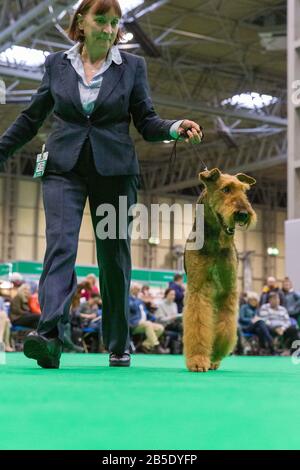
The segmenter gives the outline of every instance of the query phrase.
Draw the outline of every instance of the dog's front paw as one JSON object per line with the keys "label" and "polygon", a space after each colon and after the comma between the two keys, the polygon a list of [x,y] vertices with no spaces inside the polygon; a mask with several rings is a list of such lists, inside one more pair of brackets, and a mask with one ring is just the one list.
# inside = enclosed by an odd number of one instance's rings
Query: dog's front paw
{"label": "dog's front paw", "polygon": [[210,370],[217,370],[220,366],[220,361],[218,362],[211,362],[210,366]]}
{"label": "dog's front paw", "polygon": [[193,372],[207,372],[210,366],[210,358],[205,356],[200,355],[196,355],[185,359],[186,360],[186,364],[188,369]]}

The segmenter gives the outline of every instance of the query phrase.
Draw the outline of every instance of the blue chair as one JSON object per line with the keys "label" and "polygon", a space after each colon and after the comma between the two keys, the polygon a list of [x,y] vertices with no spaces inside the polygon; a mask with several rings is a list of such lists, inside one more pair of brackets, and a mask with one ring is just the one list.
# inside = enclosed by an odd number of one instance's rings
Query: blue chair
{"label": "blue chair", "polygon": [[245,341],[246,344],[244,346],[245,355],[256,355],[254,356],[260,355],[260,348],[258,338],[255,334],[246,332],[243,332],[241,328],[241,333],[242,337]]}
{"label": "blue chair", "polygon": [[32,329],[24,326],[12,325],[11,329],[11,333],[26,332],[32,331]]}

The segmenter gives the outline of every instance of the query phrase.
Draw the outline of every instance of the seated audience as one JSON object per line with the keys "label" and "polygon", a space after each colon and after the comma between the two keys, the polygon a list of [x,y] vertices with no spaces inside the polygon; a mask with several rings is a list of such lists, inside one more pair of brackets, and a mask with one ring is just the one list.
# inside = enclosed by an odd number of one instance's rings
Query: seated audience
{"label": "seated audience", "polygon": [[269,296],[271,292],[273,292],[278,293],[280,300],[280,305],[285,305],[285,300],[284,295],[280,288],[278,287],[276,278],[270,275],[267,279],[267,284],[263,289],[260,300],[259,304],[260,306],[269,302]]}
{"label": "seated audience", "polygon": [[10,311],[9,315],[13,326],[22,326],[34,329],[36,329],[38,325],[39,320],[40,316],[31,312],[28,303],[29,299],[31,295],[30,286],[25,283],[18,288],[16,296],[11,300]]}
{"label": "seated audience", "polygon": [[4,304],[4,300],[1,296],[0,299],[0,344],[4,344],[5,351],[8,352],[13,352],[14,350],[10,345],[10,330],[11,324],[7,314],[5,310]]}
{"label": "seated audience", "polygon": [[84,301],[80,296],[84,282],[78,285],[75,295],[74,295],[70,309],[70,320],[72,327],[72,335],[76,344],[82,344],[83,334],[83,329],[89,327],[94,328],[95,332],[90,334],[95,335],[95,349],[99,350],[100,345],[102,345],[102,324],[101,309],[102,303],[100,295],[95,293],[92,293],[88,301]]}
{"label": "seated audience", "polygon": [[270,292],[269,297],[269,303],[262,305],[259,311],[259,316],[266,324],[273,335],[281,337],[284,348],[291,349],[292,344],[295,340],[299,339],[299,335],[297,327],[293,325],[286,308],[280,305],[280,298],[278,292]]}
{"label": "seated audience", "polygon": [[148,353],[165,354],[169,352],[160,345],[159,339],[164,331],[164,326],[151,320],[152,317],[148,311],[143,301],[139,298],[140,288],[138,285],[133,285],[130,290],[129,303],[129,322],[133,335],[138,334],[145,334],[146,337],[142,344],[141,348],[143,352]]}
{"label": "seated audience", "polygon": [[243,333],[247,333],[254,334],[258,337],[260,347],[269,350],[271,354],[274,354],[274,350],[273,339],[266,324],[259,316],[259,296],[254,292],[249,292],[247,295],[247,303],[241,305],[239,313],[239,325]]}

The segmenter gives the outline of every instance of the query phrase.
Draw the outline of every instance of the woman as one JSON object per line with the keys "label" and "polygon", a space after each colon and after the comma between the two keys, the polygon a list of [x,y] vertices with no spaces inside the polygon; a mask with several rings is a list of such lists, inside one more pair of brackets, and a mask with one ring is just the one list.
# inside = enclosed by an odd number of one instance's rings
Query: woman
{"label": "woman", "polygon": [[[122,51],[116,46],[121,37],[119,25],[122,14],[118,0],[83,0],[76,10],[68,31],[69,37],[77,43],[68,51],[56,52],[47,56],[45,63],[46,71],[41,85],[28,107],[0,139],[0,164],[35,135],[47,116],[53,111],[56,128],[46,141],[46,149],[49,153],[46,170],[42,178],[42,185],[46,222],[46,250],[43,269],[39,286],[39,297],[42,313],[37,333],[27,337],[24,350],[26,356],[36,359],[41,367],[52,368],[59,367],[64,326],[67,321],[71,302],[77,283],[74,268],[77,251],[79,231],[87,196],[89,200],[93,225],[96,237],[97,259],[100,269],[100,282],[103,305],[103,337],[106,349],[110,352],[110,365],[121,366],[130,366],[128,315],[128,299],[131,271],[130,236],[103,238],[96,226],[103,216],[96,209],[106,202],[115,208],[116,220],[119,221],[119,196],[127,196],[127,209],[136,202],[139,177],[139,167],[133,142],[129,134],[129,125],[132,117],[135,126],[146,141],[163,141],[184,133],[187,141],[200,143],[202,135],[199,125],[192,121],[163,120],[155,113],[149,93],[145,58]],[[133,218],[127,216],[127,223]]]}
{"label": "woman", "polygon": [[269,349],[270,353],[274,355],[274,350],[273,339],[270,333],[268,328],[263,320],[259,316],[259,297],[257,293],[253,292],[249,292],[247,295],[247,303],[241,305],[239,315],[239,325],[243,332],[257,335],[259,342],[260,347],[264,349]]}
{"label": "woman", "polygon": [[174,289],[167,288],[164,293],[164,297],[160,304],[159,304],[157,309],[155,313],[155,316],[158,321],[165,326],[167,325],[171,326],[178,317],[178,308],[175,302],[175,298],[176,294]]}
{"label": "woman", "polygon": [[182,319],[181,315],[178,315],[178,308],[175,301],[176,295],[175,289],[167,288],[164,293],[164,297],[158,306],[157,310],[155,312],[155,316],[156,320],[164,326],[165,330],[166,340],[165,347],[170,347],[172,353],[177,347],[177,351],[181,351],[181,338],[183,329],[182,328]]}
{"label": "woman", "polygon": [[31,312],[30,308],[28,303],[31,296],[31,292],[29,284],[23,283],[18,289],[17,294],[12,300],[10,306],[10,311],[9,315],[12,323],[15,326],[22,326],[34,329],[37,327],[39,320],[39,315]]}

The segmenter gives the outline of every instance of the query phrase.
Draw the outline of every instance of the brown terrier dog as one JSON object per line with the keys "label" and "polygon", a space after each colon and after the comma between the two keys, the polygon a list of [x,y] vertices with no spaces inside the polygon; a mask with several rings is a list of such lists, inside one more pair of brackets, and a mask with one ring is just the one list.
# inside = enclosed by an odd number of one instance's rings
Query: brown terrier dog
{"label": "brown terrier dog", "polygon": [[187,289],[183,316],[184,336],[184,352],[187,367],[190,371],[199,372],[205,372],[210,369],[214,370],[218,368],[222,359],[232,351],[236,343],[238,302],[237,279],[238,256],[234,243],[235,224],[248,228],[256,223],[256,215],[247,199],[246,192],[255,182],[253,178],[241,173],[234,176],[223,174],[216,168],[199,173],[199,178],[205,187],[196,204],[204,204],[204,241],[201,249],[193,249],[192,233],[196,231],[196,218],[194,223],[193,230],[186,243],[184,256],[185,268],[187,275]]}

